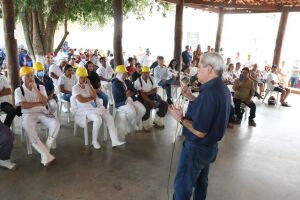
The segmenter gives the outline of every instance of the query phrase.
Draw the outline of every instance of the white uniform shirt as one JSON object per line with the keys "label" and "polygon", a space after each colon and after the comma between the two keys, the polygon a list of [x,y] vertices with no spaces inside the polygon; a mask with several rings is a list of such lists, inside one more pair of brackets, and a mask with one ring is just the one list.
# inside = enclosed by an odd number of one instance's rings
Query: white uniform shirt
{"label": "white uniform shirt", "polygon": [[[50,66],[49,70],[49,74],[51,75],[51,71],[52,72],[58,76],[59,77],[63,75],[63,71],[62,70],[58,65],[54,64]],[[57,88],[58,84],[58,79],[56,79],[52,78],[54,86],[56,86]]]}
{"label": "white uniform shirt", "polygon": [[[106,68],[102,66],[99,67],[96,71],[97,74],[102,77],[106,79],[111,79],[114,72],[112,68],[110,67],[112,66],[106,65]],[[108,84],[108,82],[106,81],[101,81],[101,84],[106,85],[104,84]]]}
{"label": "white uniform shirt", "polygon": [[66,77],[64,73],[62,76],[61,75],[58,81],[58,86],[63,85],[64,85],[64,89],[70,91],[72,91],[72,88],[75,84],[76,86],[77,80],[77,78],[73,75],[72,74],[71,78]]}
{"label": "white uniform shirt", "polygon": [[[274,73],[273,74],[272,72],[268,74],[267,77],[267,83],[268,87],[270,90],[274,90],[274,88],[279,86],[278,83],[279,82],[278,75]],[[275,85],[272,84],[272,81],[276,82],[275,83]]]}
{"label": "white uniform shirt", "polygon": [[74,97],[77,104],[77,107],[80,108],[89,108],[93,109],[94,108],[91,103],[93,101],[83,103],[79,101],[78,101],[76,97],[80,94],[82,97],[86,98],[91,97],[88,87],[90,87],[86,84],[84,84],[84,89],[79,86],[79,84],[77,84],[72,87],[72,94]]}
{"label": "white uniform shirt", "polygon": [[[145,80],[141,77],[137,79],[134,83],[134,87],[139,91],[139,90],[143,90],[145,92],[150,92],[153,88],[157,88],[157,85],[153,77],[150,77],[149,78],[146,83],[146,81],[143,81]],[[151,78],[152,82],[152,84],[150,80],[150,79]],[[141,80],[141,82],[140,83],[140,78]],[[141,83],[142,82],[142,85],[141,87]]]}
{"label": "white uniform shirt", "polygon": [[141,66],[146,66],[150,67],[153,62],[153,61],[150,55],[145,54],[141,59]]}
{"label": "white uniform shirt", "polygon": [[[37,93],[32,89],[31,91],[23,84],[22,86],[24,90],[24,95],[23,95],[21,90],[20,87],[15,90],[15,102],[16,106],[20,106],[20,103],[23,102],[40,102],[40,99]],[[32,108],[24,109],[22,107],[22,112],[23,114],[32,113],[39,113],[47,111],[46,107],[44,106],[37,106]],[[43,85],[39,85],[39,89],[42,95],[47,97],[46,91],[44,86]]]}
{"label": "white uniform shirt", "polygon": [[154,74],[155,82],[158,83],[162,80],[168,80],[168,68],[166,67],[162,67],[158,65],[154,70]]}
{"label": "white uniform shirt", "polygon": [[[3,75],[0,75],[0,91],[2,91],[4,89],[10,88],[8,84],[7,78]],[[8,101],[8,97],[7,95],[5,96],[0,97],[0,104],[4,102],[8,102],[9,100]]]}

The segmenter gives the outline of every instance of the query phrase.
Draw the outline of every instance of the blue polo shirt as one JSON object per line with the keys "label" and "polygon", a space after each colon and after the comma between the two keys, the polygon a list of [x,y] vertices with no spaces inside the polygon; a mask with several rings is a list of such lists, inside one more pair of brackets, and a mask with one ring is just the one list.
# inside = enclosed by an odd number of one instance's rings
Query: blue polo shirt
{"label": "blue polo shirt", "polygon": [[187,111],[185,115],[186,118],[192,121],[192,125],[194,129],[201,132],[206,133],[206,135],[204,138],[200,138],[195,135],[185,128],[183,128],[183,133],[187,141],[192,141],[197,144],[210,146],[216,144],[223,136],[228,123],[230,113],[231,101],[231,94],[228,88],[220,77],[211,80],[204,84],[200,88],[200,93],[198,97],[192,102],[190,102]]}

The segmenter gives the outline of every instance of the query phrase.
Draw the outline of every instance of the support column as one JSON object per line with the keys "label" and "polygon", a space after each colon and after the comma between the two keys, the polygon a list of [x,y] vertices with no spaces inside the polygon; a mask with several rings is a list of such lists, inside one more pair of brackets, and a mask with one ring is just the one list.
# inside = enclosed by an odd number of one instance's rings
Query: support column
{"label": "support column", "polygon": [[3,20],[4,36],[6,53],[6,57],[8,73],[8,80],[12,90],[13,102],[14,104],[14,90],[18,87],[20,83],[19,78],[19,71],[17,55],[17,43],[14,35],[15,27],[14,5],[14,0],[2,0],[2,10]]}
{"label": "support column", "polygon": [[114,55],[114,62],[115,66],[119,65],[124,64],[123,53],[122,45],[123,27],[123,0],[113,0],[114,19],[114,35],[113,39]]}
{"label": "support column", "polygon": [[181,70],[181,62],[182,58],[181,57],[182,45],[182,41],[183,23],[183,14],[184,4],[184,0],[177,0],[176,9],[175,23],[174,44],[174,57],[177,61],[180,64],[178,65],[180,69],[176,69],[178,70]]}
{"label": "support column", "polygon": [[221,43],[222,34],[223,28],[224,14],[224,10],[221,6],[219,9],[219,14],[218,25],[216,37],[215,48],[215,52],[219,52]]}
{"label": "support column", "polygon": [[275,49],[274,51],[273,64],[279,65],[281,55],[282,45],[284,39],[287,22],[289,12],[288,7],[283,7],[281,15],[280,23],[279,24],[277,36]]}

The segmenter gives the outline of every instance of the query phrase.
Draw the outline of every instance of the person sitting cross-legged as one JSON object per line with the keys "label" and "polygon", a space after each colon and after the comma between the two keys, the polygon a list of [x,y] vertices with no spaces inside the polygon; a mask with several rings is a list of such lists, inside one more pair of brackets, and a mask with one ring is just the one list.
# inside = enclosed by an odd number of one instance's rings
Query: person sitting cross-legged
{"label": "person sitting cross-legged", "polygon": [[268,74],[267,79],[267,87],[272,91],[280,92],[281,94],[280,101],[282,106],[286,107],[290,107],[290,106],[286,101],[287,98],[291,91],[289,88],[285,87],[280,83],[277,73],[278,68],[277,65],[273,65],[271,69],[271,73]]}
{"label": "person sitting cross-legged", "polygon": [[249,125],[250,126],[256,126],[256,124],[254,120],[256,111],[256,106],[252,100],[250,99],[254,96],[255,92],[254,82],[250,79],[250,75],[249,68],[245,67],[242,69],[242,73],[238,79],[235,79],[233,86],[234,94],[234,98],[233,98],[235,109],[235,113],[237,117],[237,121],[236,119],[237,124],[240,124],[242,119],[241,104],[242,102],[250,108]]}
{"label": "person sitting cross-legged", "polygon": [[164,118],[168,110],[168,106],[167,102],[163,101],[159,95],[157,93],[157,85],[155,81],[151,76],[150,78],[150,68],[148,67],[143,67],[142,70],[142,74],[134,83],[135,88],[139,91],[139,99],[145,107],[146,108],[146,112],[142,119],[144,129],[147,131],[151,129],[152,127],[151,109],[159,108],[156,114],[154,122],[157,126],[162,127],[164,127]]}
{"label": "person sitting cross-legged", "polygon": [[124,144],[124,142],[120,141],[118,137],[117,129],[114,122],[112,115],[105,108],[102,103],[102,100],[98,99],[96,92],[90,82],[88,78],[88,73],[85,67],[78,67],[76,71],[76,75],[79,81],[72,89],[71,107],[71,111],[76,117],[75,119],[77,124],[84,128],[84,124],[81,124],[87,119],[93,121],[93,127],[92,144],[95,149],[100,149],[101,147],[98,141],[98,135],[101,124],[104,121],[107,125],[112,143],[112,147],[119,146]]}
{"label": "person sitting cross-legged", "polygon": [[[34,80],[34,75],[33,71],[31,67],[22,67],[20,70],[20,77],[22,77],[23,84],[15,90],[15,103],[17,106],[21,106],[22,116],[22,126],[26,132],[30,141],[32,145],[41,155],[41,163],[46,166],[55,159],[53,155],[50,154],[50,149],[58,134],[60,128],[60,124],[54,117],[46,108],[48,97],[44,86],[42,85],[37,86]],[[46,144],[42,143],[36,131],[36,127],[38,122],[40,122],[47,127],[49,131],[48,138]]]}

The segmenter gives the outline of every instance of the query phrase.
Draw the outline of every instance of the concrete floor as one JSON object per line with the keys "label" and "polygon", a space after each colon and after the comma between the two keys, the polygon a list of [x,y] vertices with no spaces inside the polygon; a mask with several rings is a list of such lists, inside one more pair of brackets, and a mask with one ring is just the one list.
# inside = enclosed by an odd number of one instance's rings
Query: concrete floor
{"label": "concrete floor", "polygon": [[[91,146],[85,147],[83,144],[82,129],[75,138],[72,134],[73,123],[66,124],[66,116],[62,123],[61,129],[57,144],[57,149],[52,152],[56,157],[55,163],[46,168],[41,165],[37,152],[27,157],[25,144],[20,142],[20,137],[16,137],[12,160],[19,164],[18,170],[13,172],[0,168],[0,200],[117,200],[167,200],[167,180],[172,147],[171,142],[171,137],[177,126],[168,115],[165,129],[156,128],[151,132],[132,133],[127,136],[127,144],[119,148],[111,149],[110,142],[102,144],[102,150],[94,150]],[[270,107],[260,102],[257,103],[257,127],[253,128],[248,127],[247,121],[243,121],[241,126],[236,126],[232,129],[227,129],[226,135],[220,144],[220,149],[217,161],[211,166],[208,200],[300,200],[300,127],[299,123],[300,95],[291,95],[290,100],[293,108],[275,107]],[[176,171],[177,159],[181,146],[182,139],[176,143],[175,158],[172,170],[171,186]]]}

